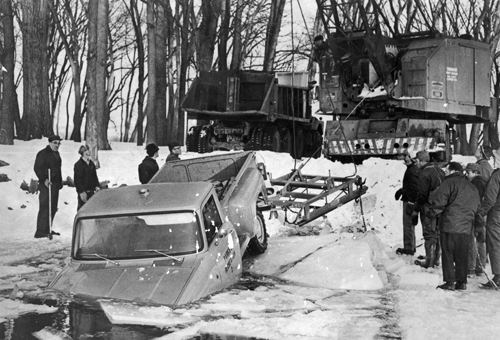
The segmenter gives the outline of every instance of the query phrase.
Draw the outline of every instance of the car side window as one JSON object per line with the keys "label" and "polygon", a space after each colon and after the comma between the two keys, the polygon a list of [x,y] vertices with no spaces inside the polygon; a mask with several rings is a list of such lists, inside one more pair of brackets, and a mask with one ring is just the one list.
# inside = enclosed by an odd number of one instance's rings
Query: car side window
{"label": "car side window", "polygon": [[206,235],[208,244],[213,240],[217,232],[222,225],[221,219],[215,200],[213,196],[211,196],[205,205],[202,210]]}

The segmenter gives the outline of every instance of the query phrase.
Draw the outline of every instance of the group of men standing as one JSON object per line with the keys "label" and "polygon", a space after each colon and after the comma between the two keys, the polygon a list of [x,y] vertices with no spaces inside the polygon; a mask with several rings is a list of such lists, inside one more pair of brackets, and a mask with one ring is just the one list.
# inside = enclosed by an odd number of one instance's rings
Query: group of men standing
{"label": "group of men standing", "polygon": [[[52,239],[52,235],[61,235],[52,229],[52,222],[58,209],[59,191],[63,187],[62,174],[62,160],[59,151],[62,139],[56,135],[48,137],[48,144],[45,148],[38,152],[35,160],[34,169],[35,173],[38,178],[39,202],[39,209],[37,219],[37,227],[34,238],[47,238]],[[77,211],[101,188],[97,175],[96,167],[90,156],[90,151],[88,146],[81,145],[78,151],[81,157],[74,165],[74,184],[76,188],[78,204]],[[148,183],[150,179],[154,176],[159,169],[156,159],[159,154],[159,148],[156,144],[152,143],[147,145],[146,149],[147,155],[139,166],[139,179],[142,184]],[[170,154],[165,161],[180,160],[181,148],[178,143],[174,142],[169,144]]]}
{"label": "group of men standing", "polygon": [[[436,288],[448,290],[465,290],[468,275],[482,275],[486,264],[486,252],[488,252],[494,277],[482,286],[486,288],[496,288],[500,283],[500,171],[494,171],[489,162],[490,152],[481,146],[475,154],[477,162],[468,164],[465,168],[458,162],[450,162],[442,169],[436,162],[432,161],[428,152],[420,150],[413,159],[407,153],[404,160],[407,167],[403,179],[403,187],[396,192],[395,198],[403,200],[403,230],[404,248],[396,249],[398,254],[414,255],[416,250],[415,235],[415,227],[420,219],[423,230],[425,257],[414,262],[425,268],[438,266],[441,259],[444,283]],[[500,153],[493,151],[494,155],[500,160]]]}

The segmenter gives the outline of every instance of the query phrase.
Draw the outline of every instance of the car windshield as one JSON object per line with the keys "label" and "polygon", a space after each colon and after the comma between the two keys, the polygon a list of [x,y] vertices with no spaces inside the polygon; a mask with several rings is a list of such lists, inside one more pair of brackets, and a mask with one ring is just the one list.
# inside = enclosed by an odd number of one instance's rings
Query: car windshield
{"label": "car windshield", "polygon": [[190,254],[203,250],[203,241],[198,217],[195,212],[176,212],[159,214],[92,218],[79,220],[76,225],[76,234],[74,248],[74,258],[80,260],[121,259],[155,257]]}

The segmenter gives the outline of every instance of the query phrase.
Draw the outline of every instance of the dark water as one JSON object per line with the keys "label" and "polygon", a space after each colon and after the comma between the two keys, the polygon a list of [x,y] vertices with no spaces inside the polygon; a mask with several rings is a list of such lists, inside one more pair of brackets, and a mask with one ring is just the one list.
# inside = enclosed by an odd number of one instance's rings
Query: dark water
{"label": "dark water", "polygon": [[[32,334],[48,327],[64,332],[73,340],[82,339],[143,340],[156,338],[173,332],[168,330],[150,326],[130,325],[113,325],[101,309],[98,303],[78,301],[78,302],[73,301],[65,303],[59,303],[53,300],[47,300],[43,301],[34,299],[25,300],[26,303],[37,304],[44,304],[51,307],[57,307],[58,309],[56,313],[43,314],[31,313],[22,315],[16,318],[0,324],[0,339],[11,340],[25,340],[38,339]],[[253,339],[257,340],[261,338],[253,338],[234,336],[220,336],[212,334],[204,334],[191,338],[195,340],[244,340]]]}
{"label": "dark water", "polygon": [[[0,325],[0,339],[12,340],[37,339],[32,333],[40,331],[46,327],[50,327],[63,332],[73,339],[112,339],[135,340],[150,339],[170,333],[168,330],[147,326],[125,325],[115,325],[111,324],[105,314],[97,304],[71,302],[59,305],[54,301],[44,301],[45,305],[58,307],[58,311],[54,313],[44,314],[33,313],[22,315]],[[41,301],[33,300],[25,301],[34,304],[41,304]]]}

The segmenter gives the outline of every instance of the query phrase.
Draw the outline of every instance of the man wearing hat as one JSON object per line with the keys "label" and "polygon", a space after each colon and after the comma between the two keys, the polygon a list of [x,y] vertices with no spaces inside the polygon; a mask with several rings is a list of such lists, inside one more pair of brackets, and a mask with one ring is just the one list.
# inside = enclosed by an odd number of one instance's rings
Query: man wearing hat
{"label": "man wearing hat", "polygon": [[167,157],[166,160],[166,162],[181,160],[180,159],[179,155],[181,154],[181,147],[179,143],[175,142],[172,142],[168,144],[168,145],[170,153]]}
{"label": "man wearing hat", "polygon": [[420,169],[418,189],[417,194],[417,198],[412,215],[412,217],[416,217],[420,212],[420,218],[423,230],[424,243],[426,255],[424,261],[415,260],[415,264],[419,265],[425,268],[433,267],[439,263],[440,246],[439,243],[439,231],[437,227],[437,222],[436,218],[430,218],[427,213],[429,208],[429,201],[433,194],[441,184],[445,176],[444,171],[435,162],[431,162],[429,153],[426,151],[419,151],[416,155],[416,164]]}
{"label": "man wearing hat", "polygon": [[[494,288],[500,286],[500,171],[497,167],[493,172],[487,183],[482,202],[481,209],[481,213],[483,217],[486,217],[486,246],[491,265],[491,269],[494,276],[492,280],[482,285],[485,288]],[[495,158],[495,165],[496,167],[500,166],[500,152],[494,149],[493,154]]]}
{"label": "man wearing hat", "polygon": [[155,143],[151,143],[146,146],[147,155],[144,159],[138,168],[139,174],[139,179],[142,184],[148,183],[153,176],[158,172],[159,168],[158,163],[157,165],[156,159],[159,155],[159,147]]}
{"label": "man wearing hat", "polygon": [[[48,145],[43,149],[37,153],[34,167],[34,171],[38,179],[39,201],[39,210],[37,220],[37,229],[34,237],[37,238],[53,237],[49,234],[56,235],[60,235],[59,233],[50,230],[51,223],[57,211],[58,203],[59,191],[62,187],[62,175],[61,171],[62,161],[58,150],[61,144],[61,138],[56,135],[48,137]],[[49,212],[49,197],[50,199],[51,212]]]}
{"label": "man wearing hat", "polygon": [[463,174],[463,168],[461,164],[456,162],[450,162],[446,169],[447,176],[439,187],[429,201],[430,208],[427,213],[428,217],[432,219],[440,215],[440,238],[442,250],[442,264],[443,278],[445,283],[436,287],[445,290],[465,290],[467,281],[468,254],[471,235],[475,219],[480,207],[480,199],[479,194],[476,188]]}
{"label": "man wearing hat", "polygon": [[[473,275],[481,276],[486,264],[486,255],[485,234],[484,219],[479,221],[475,221],[475,229],[471,236],[471,239],[469,249],[468,272],[469,278]],[[481,174],[481,166],[477,163],[468,163],[465,169],[466,176],[477,189],[481,200],[482,198],[486,187],[487,181]],[[477,256],[479,252],[479,257]]]}
{"label": "man wearing hat", "polygon": [[411,155],[407,151],[403,154],[404,158],[404,162],[407,167],[403,177],[402,188],[398,189],[395,194],[395,199],[397,200],[401,199],[403,202],[403,235],[404,247],[396,250],[396,254],[401,254],[414,255],[416,247],[415,231],[415,227],[418,222],[418,217],[412,219],[412,215],[417,196],[418,185],[419,181],[419,169]]}
{"label": "man wearing hat", "polygon": [[93,196],[95,192],[100,190],[100,184],[97,176],[96,167],[92,160],[90,158],[90,151],[88,147],[83,145],[79,148],[78,152],[82,157],[75,163],[74,168],[74,181],[77,193],[78,204],[77,209],[78,210]]}

